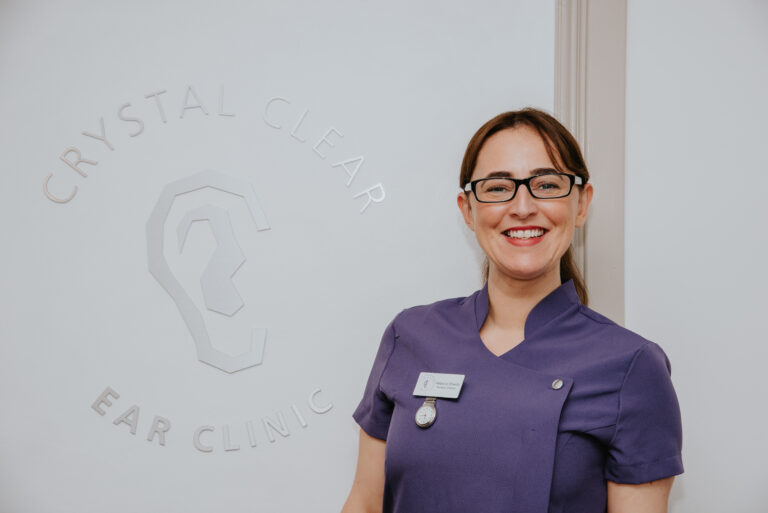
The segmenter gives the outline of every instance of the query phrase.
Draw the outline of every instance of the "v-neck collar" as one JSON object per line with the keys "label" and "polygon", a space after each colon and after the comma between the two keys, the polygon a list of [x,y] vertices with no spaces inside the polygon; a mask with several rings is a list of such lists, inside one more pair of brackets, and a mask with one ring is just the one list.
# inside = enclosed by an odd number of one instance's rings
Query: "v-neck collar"
{"label": "v-neck collar", "polygon": [[[580,302],[573,280],[569,279],[551,292],[536,304],[530,312],[526,320],[524,328],[524,336],[526,340],[554,318]],[[487,280],[483,287],[474,294],[475,327],[478,333],[486,319],[489,311],[488,285]]]}

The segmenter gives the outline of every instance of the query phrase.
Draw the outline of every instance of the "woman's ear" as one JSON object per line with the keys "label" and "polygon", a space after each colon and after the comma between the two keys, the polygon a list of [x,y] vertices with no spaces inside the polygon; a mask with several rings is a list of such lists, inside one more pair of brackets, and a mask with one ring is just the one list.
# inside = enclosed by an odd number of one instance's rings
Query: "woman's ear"
{"label": "woman's ear", "polygon": [[578,208],[575,226],[578,227],[582,227],[586,221],[590,204],[592,199],[594,190],[592,184],[588,183],[583,185],[580,191],[578,202]]}
{"label": "woman's ear", "polygon": [[474,222],[468,193],[463,192],[459,192],[457,199],[457,204],[461,212],[464,219],[466,225],[474,232]]}

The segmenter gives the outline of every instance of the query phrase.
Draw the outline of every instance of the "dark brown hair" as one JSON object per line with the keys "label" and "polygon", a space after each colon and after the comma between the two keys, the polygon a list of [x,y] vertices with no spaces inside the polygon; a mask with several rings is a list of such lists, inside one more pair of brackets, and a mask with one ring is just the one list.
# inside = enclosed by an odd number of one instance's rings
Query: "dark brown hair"
{"label": "dark brown hair", "polygon": [[[520,110],[502,113],[488,121],[475,133],[469,142],[461,166],[459,184],[462,190],[470,181],[476,165],[479,153],[486,140],[494,134],[502,130],[522,125],[535,129],[543,140],[548,156],[558,171],[569,171],[581,177],[586,184],[589,178],[589,173],[577,141],[569,131],[551,115],[537,109],[528,107]],[[588,305],[588,292],[582,276],[575,262],[572,244],[560,259],[560,272],[561,284],[572,278],[580,300],[584,305]],[[483,282],[488,281],[489,265],[487,257],[483,264]]]}

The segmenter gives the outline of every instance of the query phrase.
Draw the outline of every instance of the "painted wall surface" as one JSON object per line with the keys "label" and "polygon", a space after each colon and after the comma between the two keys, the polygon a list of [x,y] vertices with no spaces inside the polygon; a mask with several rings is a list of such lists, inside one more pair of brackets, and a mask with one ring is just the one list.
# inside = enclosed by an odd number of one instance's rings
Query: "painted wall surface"
{"label": "painted wall surface", "polygon": [[48,1],[11,0],[0,3],[0,221],[3,236],[0,279],[0,511],[13,513],[339,511],[350,487],[355,463],[358,428],[350,416],[361,395],[383,328],[403,307],[469,294],[480,287],[480,254],[455,205],[459,163],[467,140],[483,121],[504,110],[531,105],[553,110],[554,3],[525,1],[358,2]]}
{"label": "painted wall surface", "polygon": [[714,2],[631,1],[628,13],[627,108],[626,269],[627,326],[662,345],[671,360],[673,377],[683,412],[685,474],[677,479],[671,500],[673,513],[737,511],[741,513],[761,513],[768,510],[768,494],[764,465],[768,450],[765,384],[768,343],[765,326],[768,247],[766,196],[768,189],[768,155],[765,151],[768,78],[768,3],[760,1]]}

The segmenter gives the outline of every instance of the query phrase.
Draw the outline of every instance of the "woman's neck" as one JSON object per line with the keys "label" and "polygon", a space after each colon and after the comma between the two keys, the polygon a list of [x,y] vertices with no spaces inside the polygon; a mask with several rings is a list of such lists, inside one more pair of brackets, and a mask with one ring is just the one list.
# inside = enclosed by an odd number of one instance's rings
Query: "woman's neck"
{"label": "woman's neck", "polygon": [[507,277],[491,268],[489,273],[488,284],[489,310],[485,325],[490,323],[496,330],[518,333],[524,332],[525,323],[529,313],[541,300],[561,285],[559,275],[559,269],[539,278],[531,280],[518,280]]}

